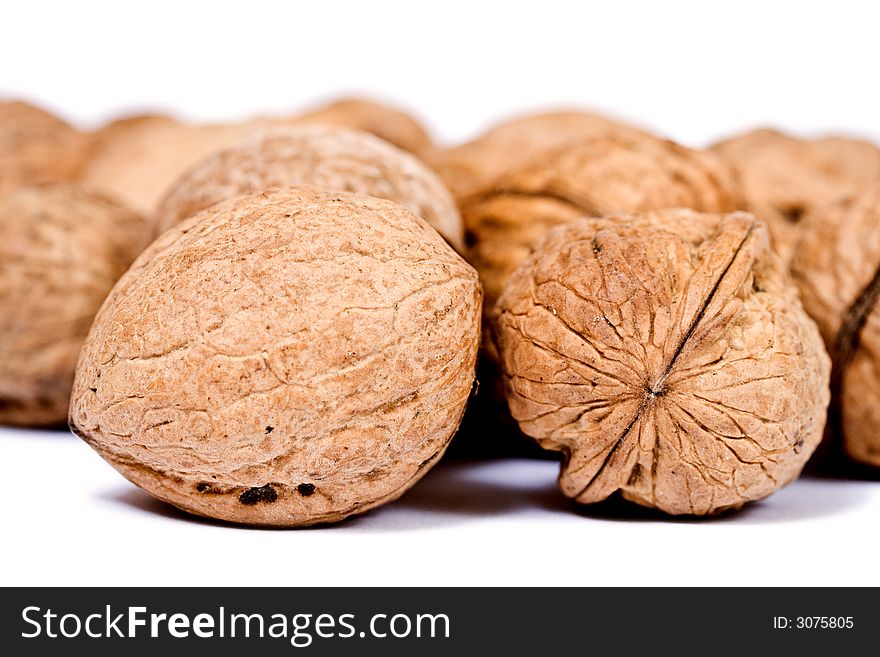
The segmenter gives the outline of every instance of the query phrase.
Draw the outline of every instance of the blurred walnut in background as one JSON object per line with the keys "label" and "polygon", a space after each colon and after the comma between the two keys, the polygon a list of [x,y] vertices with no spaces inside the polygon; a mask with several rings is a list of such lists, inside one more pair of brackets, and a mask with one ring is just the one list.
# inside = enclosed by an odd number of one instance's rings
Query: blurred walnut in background
{"label": "blurred walnut in background", "polygon": [[87,152],[88,142],[86,135],[44,110],[24,102],[0,102],[0,193],[7,192],[23,186],[70,181],[79,177]]}
{"label": "blurred walnut in background", "polygon": [[763,129],[746,133],[718,143],[711,149],[732,166],[740,182],[748,210],[767,222],[776,248],[785,261],[789,260],[804,232],[803,218],[817,209],[872,183],[880,183],[880,149],[865,141],[837,136],[812,140],[799,138],[775,130]]}

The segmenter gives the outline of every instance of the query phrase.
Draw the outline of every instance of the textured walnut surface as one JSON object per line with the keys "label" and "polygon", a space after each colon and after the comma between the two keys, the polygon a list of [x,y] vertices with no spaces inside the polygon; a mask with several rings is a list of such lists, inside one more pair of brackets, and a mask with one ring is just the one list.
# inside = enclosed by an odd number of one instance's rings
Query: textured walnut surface
{"label": "textured walnut surface", "polygon": [[156,224],[161,231],[217,202],[241,194],[262,191],[270,188],[306,184],[333,191],[347,191],[365,194],[397,202],[425,219],[459,251],[463,250],[463,225],[454,200],[438,177],[414,156],[368,133],[326,126],[316,125],[280,129],[263,133],[207,158],[188,171],[173,187],[157,211]]}
{"label": "textured walnut surface", "polygon": [[511,410],[523,430],[546,448],[563,451],[566,457],[559,484],[565,494],[581,502],[596,502],[618,491],[627,499],[674,514],[708,514],[759,499],[795,478],[821,438],[828,401],[829,361],[814,323],[805,314],[777,256],[770,250],[765,225],[749,214],[708,215],[678,210],[638,215],[576,221],[550,231],[530,257],[516,270],[497,306],[495,327]]}
{"label": "textured walnut surface", "polygon": [[585,138],[614,134],[621,134],[634,138],[641,136],[652,137],[636,128],[597,114],[573,111],[556,111],[516,118],[497,125],[475,140],[434,154],[431,161],[457,199],[462,199],[491,187],[496,180],[506,173],[528,164],[541,155]]}
{"label": "textured walnut surface", "polygon": [[371,133],[400,148],[420,156],[424,155],[432,149],[432,142],[424,127],[410,115],[398,109],[365,99],[349,98],[337,101],[292,118],[295,123],[310,123],[344,127]]}
{"label": "textured walnut surface", "polygon": [[87,149],[87,140],[85,136],[64,122],[41,109],[22,102],[12,101],[0,103],[0,193],[26,186],[71,181],[79,175]]}
{"label": "textured walnut surface", "polygon": [[880,467],[880,310],[876,307],[880,288],[880,183],[854,195],[815,209],[804,220],[804,237],[791,262],[792,274],[800,289],[804,308],[816,320],[834,362],[832,385],[834,416],[839,425],[834,428],[842,431],[846,452],[860,461]]}
{"label": "textured walnut surface", "polygon": [[145,245],[148,233],[141,218],[109,201],[71,185],[62,184],[35,188],[25,188],[0,197],[0,424],[45,425],[65,422],[77,354],[94,316],[111,287]]}
{"label": "textured walnut surface", "polygon": [[691,150],[668,141],[619,135],[584,140],[546,155],[500,179],[491,189],[462,201],[461,208],[469,244],[469,258],[480,273],[486,296],[486,310],[490,309],[511,273],[529,252],[536,240],[550,228],[579,217],[679,207],[711,212],[723,212],[735,210],[740,202],[736,187],[727,169],[710,154]]}
{"label": "textured walnut surface", "polygon": [[717,143],[712,149],[733,167],[739,179],[748,209],[768,223],[775,246],[786,261],[791,257],[802,234],[802,219],[813,210],[852,193],[867,184],[880,182],[880,149],[865,141],[834,136],[814,140],[802,139],[773,130],[761,129]]}
{"label": "textured walnut surface", "polygon": [[170,185],[191,166],[215,151],[231,146],[255,129],[254,124],[220,125],[186,125],[164,116],[140,116],[125,119],[109,124],[95,135],[93,148],[83,175],[84,181],[93,188],[109,196],[119,199],[137,211],[150,217]]}
{"label": "textured walnut surface", "polygon": [[324,193],[312,188],[290,188],[229,200],[208,209],[160,236],[119,282],[100,311],[81,355],[71,408],[71,426],[123,474],[155,496],[195,513],[236,522],[288,526],[334,521],[398,497],[440,457],[458,425],[472,386],[478,341],[481,294],[476,274],[427,223],[396,203],[364,196]]}

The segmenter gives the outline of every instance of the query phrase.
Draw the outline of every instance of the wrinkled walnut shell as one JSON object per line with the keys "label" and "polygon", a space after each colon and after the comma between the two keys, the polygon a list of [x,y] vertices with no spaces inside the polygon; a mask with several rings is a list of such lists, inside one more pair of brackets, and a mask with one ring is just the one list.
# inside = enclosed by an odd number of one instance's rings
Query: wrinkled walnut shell
{"label": "wrinkled walnut shell", "polygon": [[67,184],[25,188],[0,197],[0,424],[49,425],[63,423],[66,419],[74,371],[80,347],[104,298],[115,282],[147,243],[148,231],[143,219],[103,198]]}
{"label": "wrinkled walnut shell", "polygon": [[481,292],[476,274],[427,223],[399,205],[367,196],[325,193],[313,188],[289,188],[230,200],[211,207],[165,233],[145,251],[110,294],[93,326],[79,362],[70,413],[71,427],[123,474],[152,495],[193,513],[240,523],[291,526],[335,521],[399,497],[440,458],[458,425],[471,389],[479,334]]}
{"label": "wrinkled walnut shell", "polygon": [[680,207],[709,212],[725,212],[737,209],[740,203],[736,187],[727,169],[709,154],[691,150],[668,141],[619,135],[589,139],[553,152],[502,178],[491,189],[463,201],[461,207],[469,249],[469,259],[481,274],[488,312],[510,275],[545,231],[552,227],[580,217]]}
{"label": "wrinkled walnut shell", "polygon": [[716,144],[711,149],[732,166],[740,182],[748,210],[768,223],[775,247],[786,262],[790,259],[803,232],[803,218],[814,210],[852,193],[867,184],[880,181],[880,149],[868,142],[842,137],[828,137],[814,140],[802,139],[773,130],[763,129],[746,133]]}
{"label": "wrinkled walnut shell", "polygon": [[555,111],[512,119],[494,127],[476,140],[434,154],[431,158],[431,163],[457,199],[462,199],[490,188],[492,184],[506,173],[527,165],[540,156],[569,144],[589,138],[617,134],[635,138],[641,136],[651,139],[656,139],[637,128],[597,114],[574,111]]}
{"label": "wrinkled walnut shell", "polygon": [[584,503],[598,502],[619,491],[626,499],[673,514],[710,514],[764,497],[796,477],[821,438],[828,398],[829,361],[814,323],[805,314],[776,254],[770,249],[765,225],[749,214],[711,215],[675,210],[653,213],[576,221],[550,231],[510,280],[495,310],[495,329],[511,411],[521,428],[545,447],[566,454],[559,485],[566,495]]}
{"label": "wrinkled walnut shell", "polygon": [[877,303],[880,292],[880,183],[850,197],[814,210],[804,220],[804,237],[791,262],[792,275],[800,290],[805,310],[816,320],[834,363],[832,382],[832,417],[838,426],[832,427],[841,431],[845,452],[860,462],[880,467],[880,310]]}
{"label": "wrinkled walnut shell", "polygon": [[79,175],[87,152],[88,142],[86,136],[51,114],[26,103],[14,101],[0,103],[0,193],[27,186],[72,181]]}
{"label": "wrinkled walnut shell", "polygon": [[346,191],[370,195],[399,203],[425,219],[459,251],[463,250],[463,225],[454,200],[436,175],[414,156],[368,133],[314,124],[263,133],[209,157],[192,168],[174,185],[157,210],[155,222],[160,232],[214,203],[242,194],[258,192],[275,187],[310,185],[331,191]]}

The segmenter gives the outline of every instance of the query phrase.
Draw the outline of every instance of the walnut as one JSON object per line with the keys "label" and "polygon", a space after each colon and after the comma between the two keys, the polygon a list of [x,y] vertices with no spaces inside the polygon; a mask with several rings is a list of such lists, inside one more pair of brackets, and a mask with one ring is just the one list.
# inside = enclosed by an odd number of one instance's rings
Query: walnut
{"label": "walnut", "polygon": [[297,123],[320,124],[352,129],[368,132],[402,149],[421,156],[431,151],[432,142],[424,127],[410,115],[398,109],[369,100],[360,98],[346,98],[293,117],[292,122]]}
{"label": "walnut", "polygon": [[842,196],[848,195],[867,184],[880,181],[880,149],[864,141],[835,136],[812,140],[802,139],[773,130],[761,129],[717,143],[712,149],[733,167],[740,181],[748,210],[767,222],[775,246],[785,261],[789,260],[802,234],[802,218],[816,208],[824,206]]}
{"label": "walnut", "polygon": [[463,199],[490,188],[492,184],[506,173],[527,165],[541,155],[577,141],[591,137],[620,134],[634,138],[641,136],[655,139],[639,129],[597,114],[574,111],[555,111],[512,119],[496,126],[474,141],[433,154],[430,161],[457,199]]}
{"label": "walnut", "polygon": [[111,123],[96,134],[90,158],[84,169],[83,180],[91,187],[111,197],[119,199],[127,205],[149,217],[171,184],[190,167],[211,153],[230,146],[246,136],[257,127],[253,124],[219,125],[194,125],[184,124],[165,116],[146,115],[126,118]]}
{"label": "walnut", "polygon": [[490,310],[511,273],[530,251],[535,241],[549,228],[586,215],[599,216],[614,213],[681,207],[710,212],[725,212],[737,209],[741,202],[729,171],[710,154],[691,150],[668,141],[618,135],[589,139],[553,152],[503,177],[491,189],[462,201],[460,206],[465,224],[470,260],[480,273],[486,297],[486,311]]}
{"label": "walnut", "polygon": [[113,466],[152,495],[196,514],[242,523],[285,526],[332,522],[397,498],[441,457],[461,418],[472,387],[479,335],[481,294],[476,272],[425,222],[398,204],[366,196],[328,193],[312,188],[288,188],[222,201],[166,232],[140,256],[106,300],[86,341],[77,370],[70,415],[71,426]]}
{"label": "walnut", "polygon": [[95,313],[114,283],[147,243],[148,231],[143,219],[103,198],[67,183],[33,188],[23,188],[0,197],[0,424],[51,425],[65,422],[77,357]]}
{"label": "walnut", "polygon": [[551,230],[510,279],[496,308],[494,324],[511,411],[521,428],[544,447],[565,453],[559,485],[564,493],[582,503],[599,502],[618,491],[628,500],[673,514],[711,514],[762,498],[796,477],[821,438],[828,401],[829,360],[816,327],[804,311],[778,257],[770,248],[765,225],[748,213],[700,214],[681,209],[574,221]]}
{"label": "walnut", "polygon": [[71,181],[79,175],[87,151],[88,143],[86,136],[48,112],[23,102],[14,101],[0,103],[0,193],[26,186]]}
{"label": "walnut", "polygon": [[803,239],[791,262],[792,275],[800,289],[804,308],[817,322],[834,364],[831,382],[833,428],[840,432],[846,452],[860,462],[880,467],[880,310],[876,307],[880,289],[880,183],[829,205],[813,209],[804,219]]}
{"label": "walnut", "polygon": [[264,132],[207,158],[192,168],[176,182],[157,210],[155,222],[160,231],[217,202],[240,194],[262,191],[268,188],[307,184],[333,191],[350,191],[395,201],[427,220],[456,250],[463,251],[463,225],[455,203],[439,178],[417,158],[368,133],[319,125],[310,125]]}

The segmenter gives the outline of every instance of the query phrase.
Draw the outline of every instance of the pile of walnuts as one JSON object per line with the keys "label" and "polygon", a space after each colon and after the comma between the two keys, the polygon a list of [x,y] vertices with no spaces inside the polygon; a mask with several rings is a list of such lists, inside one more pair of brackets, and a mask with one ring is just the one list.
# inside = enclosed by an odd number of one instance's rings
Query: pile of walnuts
{"label": "pile of walnuts", "polygon": [[464,442],[513,438],[507,418],[543,448],[562,453],[561,491],[581,503],[594,503],[615,495],[672,514],[709,515],[761,499],[796,478],[823,438],[857,461],[880,467],[880,193],[880,149],[868,142],[837,136],[809,140],[766,129],[740,135],[698,151],[633,126],[587,112],[560,111],[512,119],[466,144],[442,149],[411,115],[367,100],[348,99],[290,117],[260,117],[226,125],[192,125],[168,116],[139,114],[87,133],[26,102],[0,102],[0,424],[47,427],[65,423],[123,475],[154,496],[195,514],[248,525],[298,526],[337,521],[398,498],[444,455],[469,406]]}

